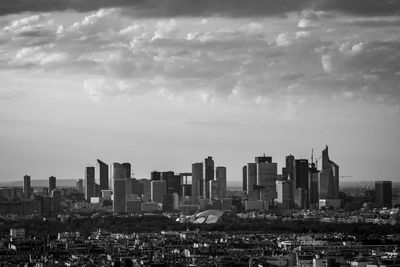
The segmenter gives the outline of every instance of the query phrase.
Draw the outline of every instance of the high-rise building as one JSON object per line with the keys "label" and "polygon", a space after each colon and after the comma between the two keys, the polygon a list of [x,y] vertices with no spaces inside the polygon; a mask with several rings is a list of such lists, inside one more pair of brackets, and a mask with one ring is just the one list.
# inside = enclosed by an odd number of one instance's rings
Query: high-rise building
{"label": "high-rise building", "polygon": [[328,146],[326,146],[326,149],[322,151],[322,169],[319,175],[319,199],[339,199],[339,166],[335,163],[329,159],[328,150]]}
{"label": "high-rise building", "polygon": [[293,201],[291,198],[292,182],[294,181],[288,180],[283,180],[281,181],[276,181],[277,201],[278,207],[284,209],[289,209],[291,208],[291,204]]}
{"label": "high-rise building", "polygon": [[196,163],[192,164],[192,197],[201,197],[203,194],[203,164],[201,161],[200,163]]}
{"label": "high-rise building", "polygon": [[248,163],[247,166],[247,193],[249,194],[255,191],[255,187],[257,184],[257,164],[255,163]]}
{"label": "high-rise building", "polygon": [[161,172],[156,171],[152,171],[151,174],[151,180],[161,180]]}
{"label": "high-rise building", "polygon": [[126,191],[127,181],[129,177],[130,179],[131,167],[130,163],[122,163],[124,164],[117,163],[113,163],[113,212],[118,213],[125,213],[126,211],[126,199],[127,189]]}
{"label": "high-rise building", "polygon": [[257,171],[256,175],[257,179],[257,184],[259,192],[259,200],[267,201],[271,201],[276,198],[276,191],[277,169],[277,163],[271,163],[267,161],[266,161],[255,164],[257,165]]}
{"label": "high-rise building", "polygon": [[131,164],[129,163],[122,163],[123,167],[123,170],[125,174],[126,179],[127,178],[131,178]]}
{"label": "high-rise building", "polygon": [[209,157],[205,158],[204,165],[204,171],[205,193],[204,197],[206,198],[210,198],[210,194],[208,185],[209,183],[209,181],[214,180],[214,162],[211,156],[207,156]]}
{"label": "high-rise building", "polygon": [[56,189],[56,177],[52,176],[50,176],[49,179],[49,192],[51,192]]}
{"label": "high-rise building", "polygon": [[23,195],[25,199],[29,199],[31,195],[32,190],[31,187],[31,177],[27,175],[25,175],[24,178],[23,191]]}
{"label": "high-rise building", "polygon": [[151,182],[151,200],[152,202],[163,203],[164,196],[166,195],[166,182],[162,180],[154,180],[152,181]]}
{"label": "high-rise building", "polygon": [[220,182],[216,180],[210,180],[208,184],[209,188],[210,195],[210,199],[219,199],[220,197]]}
{"label": "high-rise building", "polygon": [[180,175],[181,187],[179,196],[183,197],[188,196],[192,197],[192,173],[180,173]]}
{"label": "high-rise building", "polygon": [[85,198],[89,203],[91,198],[91,197],[95,197],[96,192],[95,183],[95,168],[93,167],[86,167],[85,178]]}
{"label": "high-rise building", "polygon": [[166,183],[167,194],[168,193],[176,193],[179,195],[181,192],[181,176],[179,175],[174,175],[176,174],[172,171],[167,171],[169,172],[162,172],[161,175],[161,180],[165,181]]}
{"label": "high-rise building", "polygon": [[216,167],[216,181],[220,182],[219,183],[219,198],[225,198],[226,196],[227,181],[226,172],[226,167],[224,167],[218,166],[220,167]]}
{"label": "high-rise building", "polygon": [[294,178],[294,169],[295,159],[293,155],[290,155],[286,157],[286,177],[283,177],[283,179],[288,179],[293,180]]}
{"label": "high-rise building", "polygon": [[392,181],[376,181],[375,184],[376,204],[379,208],[383,208],[384,207],[388,208],[392,208]]}
{"label": "high-rise building", "polygon": [[247,165],[245,165],[244,167],[243,165],[242,172],[242,187],[244,192],[247,192]]}
{"label": "high-rise building", "polygon": [[179,202],[179,197],[177,193],[169,193],[165,195],[163,201],[163,211],[176,211],[178,210]]}
{"label": "high-rise building", "polygon": [[145,201],[151,201],[151,180],[145,179],[141,179],[140,178],[139,183],[142,184],[143,191],[142,200]]}
{"label": "high-rise building", "polygon": [[293,166],[294,168],[293,185],[292,183],[293,189],[293,193],[294,207],[297,208],[302,209],[307,208],[309,207],[308,200],[308,186],[309,180],[308,182],[309,174],[309,164],[307,159],[296,159]]}
{"label": "high-rise building", "polygon": [[109,166],[105,163],[98,159],[97,160],[99,167],[99,180],[100,190],[108,190],[109,188]]}
{"label": "high-rise building", "polygon": [[302,188],[308,190],[308,184],[309,168],[309,164],[307,159],[296,159],[294,163],[294,180],[296,188]]}
{"label": "high-rise building", "polygon": [[265,156],[265,153],[263,156],[255,157],[255,163],[264,163],[269,162],[267,163],[272,163],[272,157],[269,157]]}
{"label": "high-rise building", "polygon": [[76,182],[76,189],[79,193],[83,193],[84,192],[83,187],[83,179],[77,179]]}
{"label": "high-rise building", "polygon": [[309,208],[318,209],[319,199],[319,189],[318,180],[319,172],[316,167],[315,163],[312,163],[310,168],[309,169],[309,173],[308,186],[309,190],[308,191],[308,202],[310,206],[311,207]]}

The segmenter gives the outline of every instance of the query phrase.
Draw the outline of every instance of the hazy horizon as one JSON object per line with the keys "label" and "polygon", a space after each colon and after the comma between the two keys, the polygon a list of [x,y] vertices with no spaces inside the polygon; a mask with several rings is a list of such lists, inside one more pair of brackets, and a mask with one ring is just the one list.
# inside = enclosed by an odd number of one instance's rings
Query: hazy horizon
{"label": "hazy horizon", "polygon": [[340,176],[351,176],[342,181],[387,180],[400,181],[397,166],[400,161],[400,66],[400,2],[388,0],[301,0],[297,1],[285,0],[167,0],[163,1],[139,0],[94,1],[88,0],[27,0],[27,1],[0,2],[0,181],[19,181],[26,173],[33,179],[45,179],[52,175],[62,179],[84,178],[84,168],[89,165],[96,166],[97,157],[109,164],[113,162],[130,162],[136,177],[149,178],[151,171],[191,172],[191,163],[203,161],[206,156],[213,156],[216,166],[226,166],[228,179],[241,180],[241,167],[263,153],[274,158],[280,174],[286,155],[292,154],[297,158],[310,160],[312,148],[317,159],[327,144],[331,160],[340,165]]}

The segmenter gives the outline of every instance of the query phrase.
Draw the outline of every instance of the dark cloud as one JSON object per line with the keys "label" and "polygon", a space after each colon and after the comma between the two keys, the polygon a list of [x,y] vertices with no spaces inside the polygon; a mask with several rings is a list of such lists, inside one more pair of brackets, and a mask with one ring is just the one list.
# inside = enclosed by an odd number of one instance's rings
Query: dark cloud
{"label": "dark cloud", "polygon": [[96,10],[100,8],[115,7],[124,7],[125,12],[136,16],[147,17],[197,16],[209,16],[218,15],[231,17],[283,15],[288,12],[296,11],[300,11],[306,8],[314,8],[318,10],[333,10],[351,14],[364,15],[391,15],[400,13],[400,1],[396,0],[286,0],[161,0],[64,0],[14,0],[12,1],[1,1],[0,6],[0,15],[30,11],[37,12],[62,11],[70,9],[82,12]]}
{"label": "dark cloud", "polygon": [[316,9],[328,11],[331,10],[338,11],[350,14],[364,16],[378,16],[393,15],[400,14],[400,1],[396,0],[321,0],[316,3]]}

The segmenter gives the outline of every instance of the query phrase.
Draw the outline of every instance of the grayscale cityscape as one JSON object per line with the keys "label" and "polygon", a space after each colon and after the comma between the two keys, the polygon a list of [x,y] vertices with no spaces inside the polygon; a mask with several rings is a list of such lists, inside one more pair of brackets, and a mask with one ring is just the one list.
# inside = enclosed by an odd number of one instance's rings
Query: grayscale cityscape
{"label": "grayscale cityscape", "polygon": [[142,266],[355,267],[395,267],[400,265],[400,124],[400,0],[17,0],[0,2],[0,266],[111,266],[138,267]]}

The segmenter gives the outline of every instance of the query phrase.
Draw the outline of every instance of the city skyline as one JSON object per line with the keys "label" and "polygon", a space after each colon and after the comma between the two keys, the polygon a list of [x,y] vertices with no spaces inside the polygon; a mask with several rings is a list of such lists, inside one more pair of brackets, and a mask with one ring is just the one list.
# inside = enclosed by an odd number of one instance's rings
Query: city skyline
{"label": "city skyline", "polygon": [[400,181],[397,166],[400,158],[400,37],[397,32],[400,21],[400,2],[388,0],[303,0],[299,1],[283,0],[204,0],[177,0],[153,1],[28,0],[27,1],[0,2],[0,181],[17,181],[27,174],[34,179],[46,179],[52,175],[60,179],[84,178],[84,167],[91,164],[95,167],[97,157],[111,166],[111,162],[130,162],[137,177],[149,177],[152,170],[172,170],[190,173],[192,164],[210,155],[227,168],[227,181],[241,181],[243,165],[255,155],[268,154],[281,167],[285,165],[285,157],[291,153],[298,159],[310,159],[312,148],[318,158],[326,144],[330,149],[330,155],[340,167],[340,175],[349,177],[344,181],[385,180]]}

